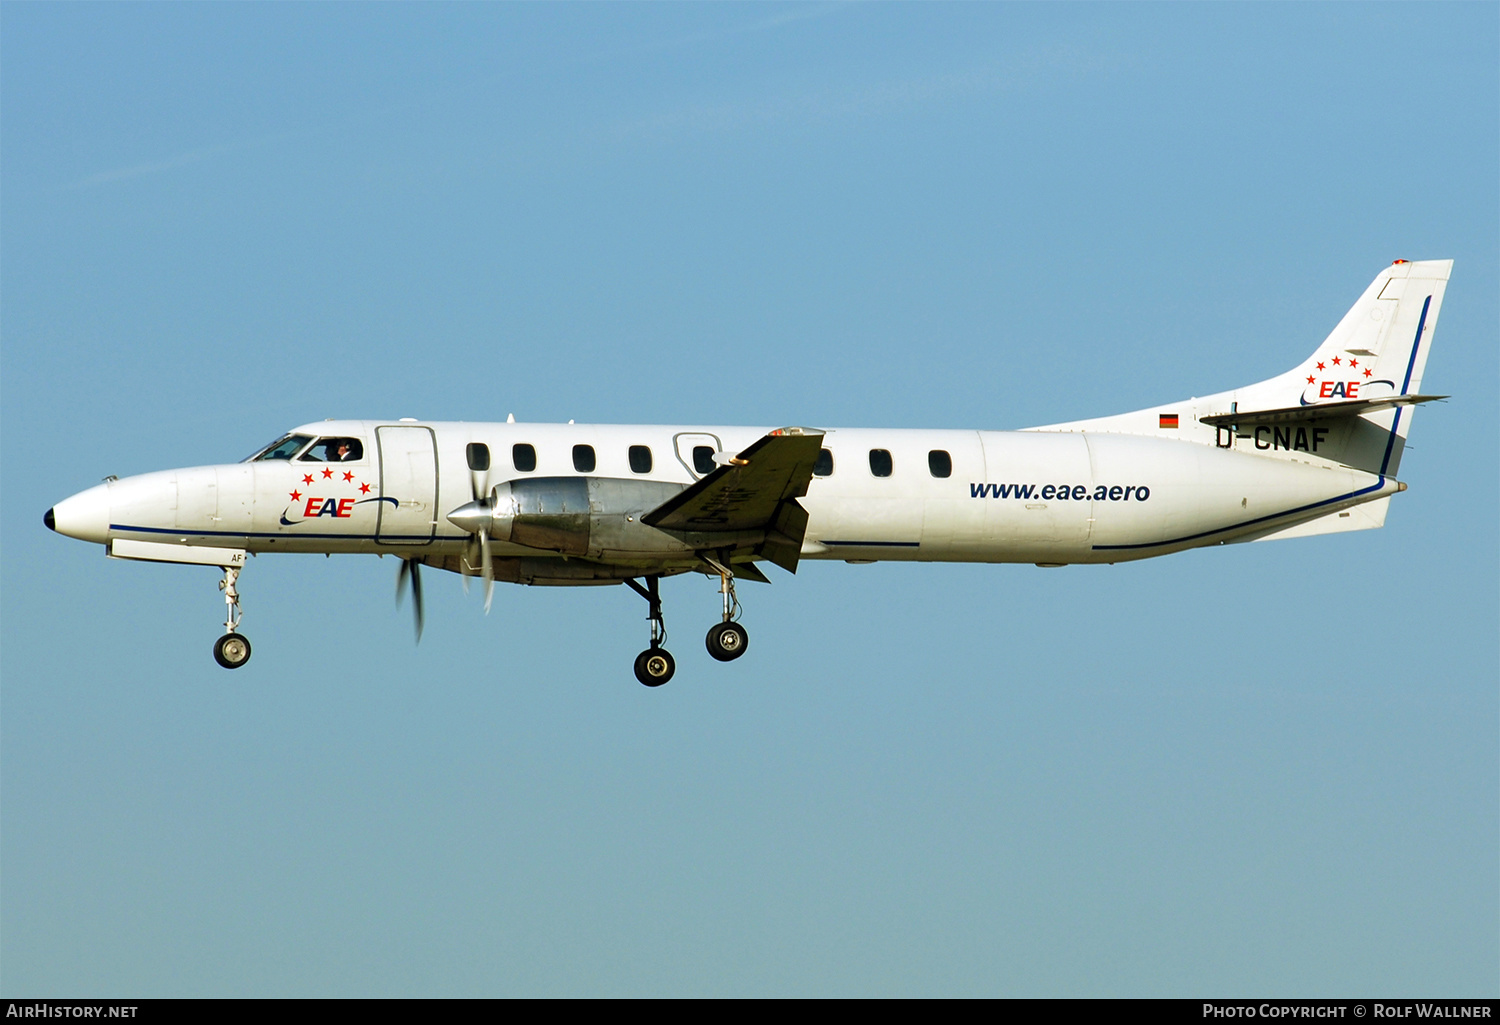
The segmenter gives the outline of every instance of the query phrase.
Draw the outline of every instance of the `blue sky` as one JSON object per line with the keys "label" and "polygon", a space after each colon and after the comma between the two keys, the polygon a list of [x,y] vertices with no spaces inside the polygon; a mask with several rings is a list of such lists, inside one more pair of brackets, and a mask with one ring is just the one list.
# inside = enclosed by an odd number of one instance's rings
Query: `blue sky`
{"label": "blue sky", "polygon": [[[0,989],[7,995],[1490,995],[1500,989],[1500,737],[1495,437],[1500,301],[1500,13],[1494,5],[11,5],[0,7],[0,531]],[[1416,416],[1399,496],[1383,531],[1209,550],[1117,567],[814,565],[742,592],[752,649],[727,666],[702,651],[717,584],[681,578],[663,584],[679,675],[659,692],[635,684],[629,662],[646,640],[643,602],[625,589],[499,589],[491,616],[455,581],[428,574],[428,628],[419,647],[394,605],[391,559],[260,558],[241,579],[254,662],[227,675],[209,657],[223,612],[212,569],[116,563],[41,526],[46,507],[107,475],[237,459],[292,425],[329,416],[1008,428],[1121,411],[1255,382],[1310,353],[1380,268],[1396,257],[1457,261],[1423,388],[1455,397]]]}

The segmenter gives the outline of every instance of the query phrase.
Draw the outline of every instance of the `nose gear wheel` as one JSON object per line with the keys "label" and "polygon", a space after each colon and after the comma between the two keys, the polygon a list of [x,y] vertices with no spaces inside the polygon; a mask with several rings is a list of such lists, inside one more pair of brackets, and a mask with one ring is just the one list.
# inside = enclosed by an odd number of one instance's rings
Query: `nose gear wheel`
{"label": "nose gear wheel", "polygon": [[215,661],[224,669],[236,669],[247,663],[251,654],[250,642],[236,631],[242,616],[236,584],[240,570],[236,567],[226,566],[219,587],[224,593],[227,610],[225,625],[225,634],[216,641],[213,650]]}
{"label": "nose gear wheel", "polygon": [[236,633],[229,633],[222,636],[215,642],[213,650],[215,661],[224,669],[236,669],[248,662],[251,654],[251,646],[249,640]]}

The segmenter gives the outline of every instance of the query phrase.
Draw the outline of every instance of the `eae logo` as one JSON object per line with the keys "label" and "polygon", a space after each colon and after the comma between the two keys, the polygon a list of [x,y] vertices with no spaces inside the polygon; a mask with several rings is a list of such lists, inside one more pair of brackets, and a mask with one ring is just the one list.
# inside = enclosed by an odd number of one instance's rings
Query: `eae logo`
{"label": "eae logo", "polygon": [[332,498],[308,497],[302,515],[306,518],[314,518],[324,516],[332,516],[338,518],[350,518],[356,500],[352,498],[336,499]]}
{"label": "eae logo", "polygon": [[[370,495],[372,488],[369,483],[361,482],[352,471],[343,471],[337,474],[329,466],[321,469],[321,478],[313,473],[305,473],[301,479],[302,486],[310,487],[317,483],[323,484],[325,488],[334,488],[341,484],[357,490],[359,497],[331,497],[307,495],[297,486],[289,492],[290,503],[280,516],[282,526],[294,526],[307,520],[328,517],[336,519],[352,519],[356,506],[368,503],[390,502],[393,507],[399,504],[395,498]],[[300,516],[293,520],[288,516]]]}
{"label": "eae logo", "polygon": [[1323,380],[1317,394],[1317,398],[1340,398],[1357,399],[1360,382],[1356,381],[1335,381]]}
{"label": "eae logo", "polygon": [[[1329,400],[1356,400],[1369,397],[1361,393],[1376,385],[1386,385],[1394,388],[1394,382],[1386,380],[1371,380],[1374,371],[1368,366],[1361,366],[1359,358],[1351,357],[1346,360],[1339,356],[1335,356],[1326,361],[1316,361],[1306,376],[1306,385],[1302,397],[1302,405]],[[1325,376],[1328,372],[1353,375],[1354,379],[1331,379]],[[1329,370],[1330,364],[1337,369]]]}

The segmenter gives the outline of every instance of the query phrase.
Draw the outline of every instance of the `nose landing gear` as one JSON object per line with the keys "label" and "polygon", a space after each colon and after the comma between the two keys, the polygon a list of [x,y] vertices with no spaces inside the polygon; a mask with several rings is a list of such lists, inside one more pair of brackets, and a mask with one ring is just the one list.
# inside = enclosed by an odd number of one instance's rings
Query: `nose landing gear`
{"label": "nose landing gear", "polygon": [[225,626],[226,633],[215,642],[213,650],[215,661],[224,669],[236,669],[248,662],[251,655],[251,646],[248,640],[237,632],[241,614],[236,584],[240,569],[228,565],[224,569],[224,577],[218,585],[224,593],[227,610]]}

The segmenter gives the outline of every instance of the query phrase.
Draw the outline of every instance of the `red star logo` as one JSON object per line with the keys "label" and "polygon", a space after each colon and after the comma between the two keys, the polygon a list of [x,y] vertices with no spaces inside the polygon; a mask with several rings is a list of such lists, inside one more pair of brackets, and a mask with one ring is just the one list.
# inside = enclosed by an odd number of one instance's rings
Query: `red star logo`
{"label": "red star logo", "polygon": [[366,484],[361,484],[359,489],[362,494],[367,494],[370,489],[370,485]]}
{"label": "red star logo", "polygon": [[1314,383],[1315,379],[1311,374],[1307,378],[1307,383],[1310,384]]}
{"label": "red star logo", "polygon": [[1332,358],[1332,363],[1335,365],[1340,365],[1340,357],[1336,356]]}
{"label": "red star logo", "polygon": [[307,474],[309,475],[304,475],[303,480],[306,485],[311,485],[314,481],[313,475]]}
{"label": "red star logo", "polygon": [[322,474],[325,479],[332,478],[333,472],[329,469],[325,467],[322,472]]}
{"label": "red star logo", "polygon": [[1363,371],[1363,375],[1366,377],[1372,376],[1372,369],[1367,368]]}
{"label": "red star logo", "polygon": [[301,496],[300,491],[294,490],[290,493],[290,497],[293,502],[300,500]]}
{"label": "red star logo", "polygon": [[1358,359],[1351,359],[1349,362],[1349,366],[1352,368],[1358,366]]}
{"label": "red star logo", "polygon": [[343,478],[345,482],[352,482],[354,477],[351,471],[347,471],[343,474]]}
{"label": "red star logo", "polygon": [[1323,362],[1319,362],[1315,365],[1317,370],[1321,371],[1325,369],[1325,365]]}

